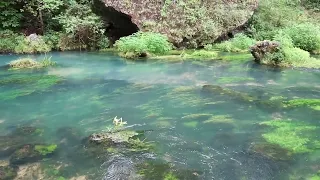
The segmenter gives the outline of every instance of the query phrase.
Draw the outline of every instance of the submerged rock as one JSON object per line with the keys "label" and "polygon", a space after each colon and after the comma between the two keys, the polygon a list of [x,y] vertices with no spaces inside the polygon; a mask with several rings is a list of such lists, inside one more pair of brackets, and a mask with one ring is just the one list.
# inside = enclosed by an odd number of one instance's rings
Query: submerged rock
{"label": "submerged rock", "polygon": [[255,59],[255,62],[260,63],[262,63],[264,59],[265,59],[268,54],[272,54],[279,51],[280,44],[279,42],[275,42],[266,40],[257,43],[249,49],[251,53]]}
{"label": "submerged rock", "polygon": [[10,180],[14,179],[17,175],[17,169],[19,168],[12,166],[0,166],[0,180]]}
{"label": "submerged rock", "polygon": [[118,180],[132,179],[132,177],[136,176],[135,168],[134,163],[130,158],[128,158],[120,156],[117,156],[113,157],[107,162],[102,166],[107,166],[107,169],[105,174],[104,175],[103,180],[111,180],[120,179]]}
{"label": "submerged rock", "polygon": [[273,160],[280,160],[284,161],[289,160],[292,158],[292,153],[276,144],[264,143],[253,143],[249,148],[249,153],[253,153],[264,156],[264,157],[269,158]]}
{"label": "submerged rock", "polygon": [[117,144],[124,143],[128,143],[130,138],[132,138],[140,134],[134,131],[124,130],[123,131],[109,132],[104,133],[92,134],[89,138],[89,139],[91,142],[100,143],[104,142],[107,143],[112,143]]}
{"label": "submerged rock", "polygon": [[24,145],[13,153],[10,158],[10,163],[13,164],[22,164],[26,163],[35,162],[51,155],[56,151],[57,146],[55,145],[39,145],[28,144]]}

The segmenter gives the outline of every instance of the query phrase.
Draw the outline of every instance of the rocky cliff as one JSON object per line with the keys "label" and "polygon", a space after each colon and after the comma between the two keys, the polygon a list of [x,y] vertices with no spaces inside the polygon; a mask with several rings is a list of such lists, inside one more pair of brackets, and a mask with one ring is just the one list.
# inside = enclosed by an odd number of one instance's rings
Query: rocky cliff
{"label": "rocky cliff", "polygon": [[[93,9],[104,18],[106,24],[109,28],[109,32],[112,34],[118,34],[113,38],[117,39],[120,36],[129,34],[138,30],[158,32],[167,35],[171,41],[178,47],[198,47],[222,38],[226,36],[236,29],[244,25],[252,15],[258,4],[258,0],[142,0],[94,0],[94,4]],[[117,14],[122,16],[123,21],[118,18]]]}

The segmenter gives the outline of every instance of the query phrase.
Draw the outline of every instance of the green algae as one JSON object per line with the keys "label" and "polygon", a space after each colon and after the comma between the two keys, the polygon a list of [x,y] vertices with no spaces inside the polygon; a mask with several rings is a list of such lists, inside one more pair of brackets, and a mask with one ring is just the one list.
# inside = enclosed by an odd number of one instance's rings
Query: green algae
{"label": "green algae", "polygon": [[41,154],[41,155],[45,156],[52,153],[57,149],[57,145],[56,144],[52,144],[47,146],[43,145],[37,145],[35,146],[35,150]]}
{"label": "green algae", "polygon": [[210,101],[210,99],[206,99],[197,94],[195,94],[196,90],[197,90],[196,87],[190,86],[182,86],[173,89],[169,92],[161,97],[167,99],[170,103],[176,105],[174,106],[178,108],[180,107],[182,108],[187,106],[190,107],[199,107],[205,105],[205,103],[211,102]]}
{"label": "green algae", "polygon": [[266,141],[270,143],[279,145],[281,147],[290,151],[294,153],[303,153],[310,152],[313,150],[310,146],[310,144],[314,145],[315,141],[311,141],[313,140],[308,137],[308,133],[313,131],[317,129],[317,127],[295,122],[284,120],[272,120],[274,121],[269,121],[261,123],[262,125],[266,125],[272,128],[273,128],[273,130],[262,135],[262,136]]}
{"label": "green algae", "polygon": [[286,107],[290,108],[299,107],[307,107],[316,108],[317,110],[317,106],[320,106],[320,99],[293,99],[295,100],[290,100],[283,103],[287,106]]}
{"label": "green algae", "polygon": [[252,102],[258,100],[258,99],[245,93],[239,92],[230,89],[219,87],[221,86],[211,85],[204,85],[202,89],[206,92],[210,92],[216,94],[225,95],[236,99],[239,100],[246,102]]}
{"label": "green algae", "polygon": [[311,108],[317,111],[320,111],[320,106],[312,106]]}
{"label": "green algae", "polygon": [[217,82],[220,83],[236,83],[245,82],[249,82],[254,81],[254,78],[238,77],[223,77],[219,78]]}
{"label": "green algae", "polygon": [[164,175],[164,180],[180,180],[171,172],[168,173]]}
{"label": "green algae", "polygon": [[222,123],[233,124],[235,122],[233,118],[231,117],[233,116],[227,115],[218,115],[210,117],[208,120],[206,120],[202,122],[206,124],[209,123],[214,123],[212,124],[218,123]]}
{"label": "green algae", "polygon": [[0,84],[5,85],[25,85],[20,88],[16,88],[8,91],[0,92],[0,100],[7,100],[14,99],[18,97],[29,95],[35,92],[41,92],[46,90],[63,80],[60,77],[52,75],[30,75],[30,78],[29,75],[11,75],[0,80]]}
{"label": "green algae", "polygon": [[162,128],[168,128],[173,126],[171,123],[171,122],[164,120],[158,120],[154,122],[153,121],[152,125]]}
{"label": "green algae", "polygon": [[198,122],[196,121],[193,121],[189,122],[184,122],[183,125],[190,128],[196,128],[198,124]]}
{"label": "green algae", "polygon": [[211,117],[212,115],[213,114],[199,113],[197,114],[190,114],[182,117],[182,119],[191,120],[203,119],[207,119]]}

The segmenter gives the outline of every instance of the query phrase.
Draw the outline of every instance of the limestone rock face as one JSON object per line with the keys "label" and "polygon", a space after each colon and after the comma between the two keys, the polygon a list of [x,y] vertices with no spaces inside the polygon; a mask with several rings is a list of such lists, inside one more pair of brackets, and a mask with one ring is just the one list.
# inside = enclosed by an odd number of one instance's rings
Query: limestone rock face
{"label": "limestone rock face", "polygon": [[264,59],[267,54],[272,54],[278,51],[280,47],[280,43],[279,42],[275,42],[266,40],[257,43],[253,46],[250,49],[251,53],[255,59],[255,60],[257,63],[261,63]]}
{"label": "limestone rock face", "polygon": [[[102,1],[107,8],[111,8],[126,15],[140,30],[158,32],[167,35],[173,44],[179,47],[198,47],[213,42],[220,37],[223,36],[244,25],[252,15],[258,4],[258,0],[200,0],[196,1],[178,0],[105,0],[94,0],[95,4],[93,10],[98,8],[97,4]],[[119,27],[119,21],[109,19],[108,25],[112,24],[113,27]]]}

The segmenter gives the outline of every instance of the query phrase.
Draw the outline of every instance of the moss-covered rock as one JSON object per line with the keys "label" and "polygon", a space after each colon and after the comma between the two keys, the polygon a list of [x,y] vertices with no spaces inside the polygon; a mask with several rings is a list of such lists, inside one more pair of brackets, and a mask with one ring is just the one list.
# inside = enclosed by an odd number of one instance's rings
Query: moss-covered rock
{"label": "moss-covered rock", "polygon": [[23,164],[37,161],[42,159],[51,155],[56,151],[57,147],[57,145],[52,144],[54,145],[32,144],[28,144],[24,145],[13,153],[10,158],[10,163],[13,164]]}
{"label": "moss-covered rock", "polygon": [[[266,41],[257,42],[254,46],[250,47],[252,48],[250,49],[251,53],[255,59],[255,62],[263,64],[265,64],[264,61],[266,61],[268,55],[277,53],[280,49],[280,44],[279,42],[275,42],[269,41],[266,40]],[[274,60],[275,62],[277,61],[275,60]]]}
{"label": "moss-covered rock", "polygon": [[13,166],[0,166],[0,180],[10,180],[14,179],[17,175],[17,172],[18,168]]}
{"label": "moss-covered rock", "polygon": [[112,143],[117,144],[124,143],[128,143],[130,138],[132,138],[140,134],[134,131],[124,130],[123,131],[109,132],[104,133],[92,134],[89,138],[90,141],[96,143]]}

